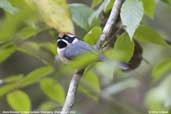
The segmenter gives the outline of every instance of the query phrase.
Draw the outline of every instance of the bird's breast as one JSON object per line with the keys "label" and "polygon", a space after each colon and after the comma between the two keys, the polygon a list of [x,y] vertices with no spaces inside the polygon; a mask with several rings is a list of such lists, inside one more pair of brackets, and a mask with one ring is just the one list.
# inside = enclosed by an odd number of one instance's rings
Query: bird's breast
{"label": "bird's breast", "polygon": [[57,50],[58,56],[61,62],[62,61],[64,63],[68,63],[69,61],[64,55],[65,48],[59,49],[58,47]]}

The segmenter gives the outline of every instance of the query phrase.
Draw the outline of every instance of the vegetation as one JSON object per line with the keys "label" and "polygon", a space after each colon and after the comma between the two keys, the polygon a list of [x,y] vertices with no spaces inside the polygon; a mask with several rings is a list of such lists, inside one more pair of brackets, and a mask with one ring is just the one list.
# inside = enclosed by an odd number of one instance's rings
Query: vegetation
{"label": "vegetation", "polygon": [[[156,111],[162,111],[169,114],[171,113],[171,76],[170,39],[164,34],[163,30],[151,25],[157,17],[154,12],[159,10],[157,6],[163,4],[167,7],[171,4],[171,0],[162,0],[158,1],[152,0],[125,0],[122,5],[117,21],[107,41],[102,45],[104,53],[112,61],[100,62],[93,62],[97,57],[87,54],[77,58],[69,64],[62,64],[56,60],[57,55],[56,50],[56,42],[58,32],[69,32],[77,34],[83,40],[91,45],[95,45],[103,31],[104,26],[109,16],[115,0],[93,0],[87,3],[68,3],[64,0],[5,0],[1,0],[0,3],[0,112],[12,110],[24,112],[22,111],[52,111],[56,110],[60,111],[65,101],[68,86],[72,76],[76,69],[82,68],[88,65],[83,75],[79,85],[73,110],[80,114],[94,113],[103,114],[109,113],[138,114],[154,113]],[[120,61],[127,62],[129,66],[129,71],[120,70],[116,61]],[[169,14],[162,17],[169,18]]]}

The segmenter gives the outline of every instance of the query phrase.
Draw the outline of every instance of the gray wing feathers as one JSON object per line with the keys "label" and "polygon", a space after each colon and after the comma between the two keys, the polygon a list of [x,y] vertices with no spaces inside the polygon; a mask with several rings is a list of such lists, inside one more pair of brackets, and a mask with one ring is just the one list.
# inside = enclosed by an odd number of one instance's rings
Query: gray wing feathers
{"label": "gray wing feathers", "polygon": [[96,49],[92,46],[90,46],[90,45],[83,42],[83,41],[79,41],[75,43],[70,45],[70,46],[66,48],[64,52],[64,56],[68,59],[71,59],[85,53],[91,52],[97,54],[97,53]]}
{"label": "gray wing feathers", "polygon": [[[79,41],[74,44],[71,44],[70,46],[66,48],[64,52],[64,56],[68,59],[72,59],[80,55],[85,53],[92,52],[94,54],[98,55],[98,51],[92,46],[90,46],[90,45],[83,42],[83,41]],[[119,63],[119,64],[122,70],[127,70],[129,68],[128,63],[120,62]],[[101,54],[99,56],[99,60],[102,61],[108,60],[108,59],[105,55]]]}

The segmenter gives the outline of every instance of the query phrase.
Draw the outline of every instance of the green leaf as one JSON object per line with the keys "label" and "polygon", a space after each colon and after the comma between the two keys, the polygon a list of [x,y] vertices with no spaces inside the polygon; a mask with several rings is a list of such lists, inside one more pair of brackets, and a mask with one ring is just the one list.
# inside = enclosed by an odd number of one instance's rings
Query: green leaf
{"label": "green leaf", "polygon": [[45,64],[48,64],[48,60],[47,62],[46,60],[42,58],[43,57],[39,55],[41,55],[40,45],[38,43],[34,42],[30,42],[32,41],[28,42],[25,42],[21,44],[18,46],[17,47],[17,51],[20,51],[21,52],[29,55],[36,58],[38,60]]}
{"label": "green leaf", "polygon": [[151,90],[146,94],[145,103],[146,107],[147,106],[149,110],[163,110],[164,109],[163,102],[163,98],[165,97],[165,93],[161,87],[161,89],[157,88],[155,88]]}
{"label": "green leaf", "polygon": [[106,51],[105,50],[105,54],[109,59],[114,60],[122,61],[125,55],[125,52],[122,50],[110,49]]}
{"label": "green leaf", "polygon": [[132,42],[129,38],[128,34],[124,33],[118,37],[115,43],[114,50],[114,51],[117,50],[121,52],[122,52],[122,58],[116,58],[119,60],[127,62],[130,60],[133,55],[134,51],[134,42]]}
{"label": "green leaf", "polygon": [[142,0],[144,8],[144,11],[145,15],[146,15],[153,19],[154,15],[155,7],[155,0]]}
{"label": "green leaf", "polygon": [[108,13],[111,9],[113,5],[114,1],[115,0],[104,0],[102,4],[97,8],[97,10],[92,13],[88,20],[89,26],[91,27],[96,26],[100,26],[100,14],[104,11],[106,13]]}
{"label": "green leaf", "polygon": [[85,30],[88,30],[89,28],[88,21],[88,17],[92,14],[93,10],[87,6],[83,4],[73,3],[75,4],[70,4],[69,7],[70,5],[70,9],[73,21],[79,26]]}
{"label": "green leaf", "polygon": [[86,53],[79,56],[75,58],[73,58],[75,59],[71,61],[69,65],[71,68],[76,68],[74,69],[78,68],[82,68],[92,63],[97,61],[99,56],[97,52],[89,52],[91,53]]}
{"label": "green leaf", "polygon": [[49,42],[45,43],[42,43],[41,42],[40,47],[45,49],[52,53],[54,56],[57,54],[56,48],[57,48],[56,44]]}
{"label": "green leaf", "polygon": [[159,63],[155,65],[152,71],[152,76],[154,81],[155,81],[161,78],[161,76],[162,76],[169,71],[171,72],[171,59],[169,58],[167,58],[163,60]]}
{"label": "green leaf", "polygon": [[106,2],[106,4],[104,8],[104,12],[107,13],[111,10],[115,1],[116,0],[105,0]]}
{"label": "green leaf", "polygon": [[70,18],[69,10],[68,10],[69,8],[68,7],[67,0],[41,0],[41,2],[38,0],[27,0],[28,3],[32,5],[30,6],[36,6],[37,10],[42,18],[41,19],[42,21],[43,19],[45,23],[49,26],[51,27],[49,28],[54,28],[59,31],[62,32],[67,32],[74,33],[74,27],[71,19]]}
{"label": "green leaf", "polygon": [[[17,9],[17,11],[22,10],[22,8],[26,8],[27,5],[27,8],[29,8],[28,5],[26,4],[26,0],[22,0],[22,1],[18,2],[18,0],[8,0],[12,5],[13,6],[19,9]],[[20,9],[21,8],[21,9]]]}
{"label": "green leaf", "polygon": [[121,8],[121,18],[122,24],[126,26],[126,30],[130,38],[133,39],[133,36],[135,31],[139,25],[143,17],[143,15],[144,11],[142,2],[138,0],[126,0],[123,4]]}
{"label": "green leaf", "polygon": [[148,42],[160,45],[167,46],[167,44],[162,36],[151,28],[147,26],[139,26],[139,27],[136,31],[134,36],[135,38],[136,39],[141,41]]}
{"label": "green leaf", "polygon": [[57,102],[61,104],[61,106],[64,102],[65,98],[65,93],[63,87],[58,83],[54,80],[50,78],[46,78],[42,80],[41,79],[40,86],[42,90],[48,97]]}
{"label": "green leaf", "polygon": [[25,53],[32,56],[37,56],[38,53],[39,55],[40,49],[39,45],[35,42],[24,42],[24,43],[18,46],[17,45],[17,50],[21,52]]}
{"label": "green leaf", "polygon": [[89,16],[88,21],[88,23],[90,27],[96,26],[100,26],[100,15],[104,9],[107,3],[107,1],[105,0],[97,9],[96,11],[92,12],[93,13]]}
{"label": "green leaf", "polygon": [[30,26],[28,26],[24,28],[20,31],[19,31],[18,35],[20,36],[18,37],[24,40],[30,38],[35,35],[40,31]]}
{"label": "green leaf", "polygon": [[93,8],[100,4],[102,1],[103,0],[92,0],[91,8],[92,7]]}
{"label": "green leaf", "polygon": [[100,74],[107,77],[109,80],[112,80],[114,75],[112,74],[114,74],[117,69],[118,71],[119,66],[120,65],[116,63],[118,62],[111,60],[109,60],[104,62],[98,63],[96,65],[96,69],[98,72]]}
{"label": "green leaf", "polygon": [[0,63],[2,63],[4,61],[11,55],[16,51],[16,46],[12,44],[7,44],[9,45],[1,46],[0,49]]}
{"label": "green leaf", "polygon": [[157,87],[153,87],[146,95],[145,99],[145,103],[149,109],[150,110],[169,110],[169,109],[171,105],[170,93],[171,91],[171,75],[168,75],[162,82],[157,85]]}
{"label": "green leaf", "polygon": [[168,4],[170,4],[171,2],[171,0],[161,0],[164,2]]}
{"label": "green leaf", "polygon": [[100,87],[99,80],[94,72],[93,72],[89,70],[87,71],[86,71],[84,75],[82,80],[81,81],[81,85],[79,86],[79,90],[91,98],[95,100],[97,100],[97,98],[96,94],[99,94],[100,92]]}
{"label": "green leaf", "polygon": [[99,40],[100,35],[102,32],[102,30],[100,26],[96,26],[94,27],[85,35],[83,39],[84,39],[84,41],[92,45],[94,45],[96,42],[98,38]]}
{"label": "green leaf", "polygon": [[90,71],[87,71],[84,75],[82,80],[85,81],[86,85],[87,83],[88,85],[92,90],[93,88],[93,92],[94,91],[97,93],[101,92],[100,91],[100,87],[99,80],[94,72],[93,72],[89,70]]}
{"label": "green leaf", "polygon": [[40,49],[39,45],[35,42],[24,42],[24,43],[18,46],[17,47],[18,52],[19,51],[27,54],[35,57],[36,56],[39,54],[40,50]]}
{"label": "green leaf", "polygon": [[22,79],[24,75],[22,74],[18,74],[20,75],[14,75],[6,77],[8,78],[6,78],[2,80],[6,83],[16,82]]}
{"label": "green leaf", "polygon": [[7,97],[8,104],[16,111],[30,111],[31,109],[31,102],[29,96],[24,92],[19,90],[15,90],[17,91],[14,91],[8,94]]}
{"label": "green leaf", "polygon": [[34,12],[34,11],[29,8],[26,6],[25,6],[27,8],[23,9],[22,9],[18,12],[14,14],[16,15],[7,15],[5,19],[3,21],[0,27],[0,41],[7,41],[12,39],[15,35],[18,29],[25,23],[27,19],[29,19],[33,18],[34,15],[35,17]]}
{"label": "green leaf", "polygon": [[23,80],[21,80],[21,84],[24,86],[26,86],[34,83],[38,81],[42,78],[52,73],[53,72],[53,68],[50,66],[43,66],[45,67],[41,67],[35,70],[34,70],[23,78]]}
{"label": "green leaf", "polygon": [[17,8],[13,7],[9,1],[7,0],[0,0],[0,8],[2,8],[7,12],[11,14],[14,14],[17,10]]}
{"label": "green leaf", "polygon": [[13,84],[8,84],[0,87],[0,97],[4,95],[15,88],[16,86],[16,84],[12,83]]}

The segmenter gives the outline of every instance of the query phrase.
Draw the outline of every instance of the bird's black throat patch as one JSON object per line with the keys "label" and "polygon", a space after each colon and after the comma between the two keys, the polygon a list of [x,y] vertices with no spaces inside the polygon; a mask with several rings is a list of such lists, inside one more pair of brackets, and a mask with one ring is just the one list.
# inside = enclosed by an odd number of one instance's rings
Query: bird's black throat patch
{"label": "bird's black throat patch", "polygon": [[67,47],[67,43],[65,43],[65,42],[61,40],[57,42],[57,44],[58,48],[62,48]]}

